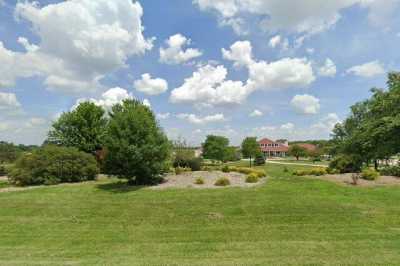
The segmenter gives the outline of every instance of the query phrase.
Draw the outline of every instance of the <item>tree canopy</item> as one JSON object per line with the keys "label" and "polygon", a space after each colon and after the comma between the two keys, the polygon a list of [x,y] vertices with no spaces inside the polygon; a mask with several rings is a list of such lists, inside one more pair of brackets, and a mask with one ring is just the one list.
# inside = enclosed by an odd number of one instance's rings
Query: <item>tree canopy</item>
{"label": "tree canopy", "polygon": [[222,136],[208,135],[205,142],[204,142],[202,146],[203,148],[203,157],[206,159],[210,159],[224,161],[226,160],[226,156],[229,145],[229,139],[225,137]]}
{"label": "tree canopy", "polygon": [[105,112],[102,107],[100,107],[90,102],[82,102],[72,111],[63,113],[57,121],[53,123],[52,128],[49,133],[47,143],[55,144],[68,147],[74,147],[80,150],[88,153],[92,153],[96,150],[102,147],[105,132],[106,132],[105,128],[107,124],[107,119],[105,116]]}
{"label": "tree canopy", "polygon": [[105,145],[107,152],[105,165],[108,173],[123,178],[127,178],[131,184],[141,185],[152,184],[161,181],[161,175],[168,170],[167,162],[170,157],[170,152],[171,144],[157,122],[154,113],[146,106],[136,100],[126,100],[121,104],[114,105],[110,114],[110,119],[107,128],[107,132],[105,140]]}
{"label": "tree canopy", "polygon": [[256,157],[257,155],[261,154],[261,151],[259,143],[257,141],[256,137],[248,137],[244,139],[241,146],[242,154],[244,158],[250,158],[250,167],[251,165],[251,159]]}
{"label": "tree canopy", "polygon": [[297,161],[301,157],[307,156],[307,150],[305,148],[298,145],[291,145],[289,148],[288,154],[291,156],[295,157]]}

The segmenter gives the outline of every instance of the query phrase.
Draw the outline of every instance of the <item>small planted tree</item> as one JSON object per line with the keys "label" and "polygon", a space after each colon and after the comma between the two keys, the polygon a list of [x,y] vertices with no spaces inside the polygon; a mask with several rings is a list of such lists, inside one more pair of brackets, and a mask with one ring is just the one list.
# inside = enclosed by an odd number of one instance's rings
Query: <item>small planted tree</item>
{"label": "small planted tree", "polygon": [[295,157],[297,161],[298,161],[300,157],[303,157],[307,155],[307,150],[304,148],[298,145],[291,145],[288,152],[289,155]]}
{"label": "small planted tree", "polygon": [[171,145],[163,131],[159,126],[153,113],[147,106],[136,100],[126,100],[121,104],[114,105],[112,109],[107,129],[107,135],[105,139],[105,146],[107,150],[105,165],[106,171],[121,178],[127,178],[130,184],[141,185],[155,184],[162,180],[161,175],[168,170],[168,161],[170,157]]}
{"label": "small planted tree", "polygon": [[255,163],[254,161],[255,165],[259,166],[264,165],[265,165],[265,158],[262,153],[258,153],[255,158]]}
{"label": "small planted tree", "polygon": [[262,154],[259,144],[257,141],[258,140],[254,137],[248,137],[244,139],[241,146],[242,152],[244,158],[249,158],[250,160],[250,166],[251,168],[251,164],[252,158],[255,158],[258,154]]}

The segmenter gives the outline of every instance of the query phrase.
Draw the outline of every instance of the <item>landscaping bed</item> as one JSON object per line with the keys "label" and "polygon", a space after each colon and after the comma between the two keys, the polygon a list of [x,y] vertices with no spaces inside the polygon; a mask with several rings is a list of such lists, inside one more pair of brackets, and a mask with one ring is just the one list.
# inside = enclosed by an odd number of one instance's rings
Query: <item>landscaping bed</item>
{"label": "landscaping bed", "polygon": [[[366,187],[386,186],[395,185],[400,185],[400,178],[396,177],[388,176],[381,176],[376,180],[372,181],[366,180],[359,178],[357,186]],[[314,176],[314,178],[330,181],[334,182],[339,184],[350,185],[354,186],[351,173],[347,173],[349,174],[337,174],[318,176]]]}
{"label": "landscaping bed", "polygon": [[[225,173],[221,171],[197,171],[195,172],[186,172],[178,175],[170,174],[165,177],[165,182],[156,186],[151,187],[151,189],[157,189],[180,188],[187,188],[206,189],[210,188],[214,189],[226,187],[253,187],[258,185],[264,182],[266,178],[262,178],[256,183],[246,183],[246,179],[247,175],[241,173],[233,172]],[[215,184],[217,180],[224,177],[229,179],[231,185],[225,186],[216,186]],[[204,184],[196,184],[196,180],[200,178],[204,180]]]}

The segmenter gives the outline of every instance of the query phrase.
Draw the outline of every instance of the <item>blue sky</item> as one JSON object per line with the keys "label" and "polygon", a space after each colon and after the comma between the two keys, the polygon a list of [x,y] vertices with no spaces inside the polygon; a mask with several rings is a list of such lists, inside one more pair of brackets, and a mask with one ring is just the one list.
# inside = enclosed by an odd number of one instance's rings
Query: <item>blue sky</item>
{"label": "blue sky", "polygon": [[195,0],[147,1],[116,0],[24,1],[0,0],[0,136],[0,140],[29,144],[42,143],[51,124],[62,112],[71,110],[79,101],[90,100],[106,109],[125,98],[137,98],[150,105],[170,138],[182,137],[192,144],[200,144],[208,134],[226,135],[237,145],[246,136],[297,139],[327,139],[333,125],[346,117],[352,104],[369,97],[371,87],[385,87],[387,71],[397,71],[399,66],[400,18],[395,16],[399,10],[400,0],[336,0],[328,1],[306,0],[302,1],[276,0]]}

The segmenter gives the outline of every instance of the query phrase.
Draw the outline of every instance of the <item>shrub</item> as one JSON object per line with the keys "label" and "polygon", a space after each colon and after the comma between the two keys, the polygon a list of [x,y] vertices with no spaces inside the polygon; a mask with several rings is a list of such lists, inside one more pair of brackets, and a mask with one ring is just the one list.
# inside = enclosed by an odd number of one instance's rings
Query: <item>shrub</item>
{"label": "shrub", "polygon": [[202,160],[201,158],[192,158],[188,163],[188,167],[193,171],[199,171],[201,170],[201,166]]}
{"label": "shrub", "polygon": [[257,183],[259,180],[259,178],[257,174],[253,173],[252,173],[248,175],[247,175],[246,179],[246,183]]}
{"label": "shrub", "polygon": [[186,172],[191,172],[191,169],[187,167],[176,167],[175,170],[175,174],[178,175],[179,175]]}
{"label": "shrub", "polygon": [[1,165],[0,166],[0,176],[4,176],[7,175],[7,171],[5,166]]}
{"label": "shrub", "polygon": [[387,176],[391,176],[400,177],[400,166],[389,166],[387,167],[386,167],[380,170],[380,173],[383,175]]}
{"label": "shrub", "polygon": [[378,179],[379,177],[379,172],[378,172],[374,169],[368,168],[364,168],[366,169],[363,169],[361,174],[361,178],[365,180],[374,181]]}
{"label": "shrub", "polygon": [[245,175],[252,173],[254,170],[252,168],[240,167],[241,168],[237,168],[237,172],[244,174],[247,174]]}
{"label": "shrub", "polygon": [[266,177],[266,175],[265,171],[261,170],[254,170],[252,173],[256,175],[260,178]]}
{"label": "shrub", "polygon": [[205,183],[204,178],[200,177],[199,177],[195,180],[195,184],[200,185],[206,184]]}
{"label": "shrub", "polygon": [[335,158],[335,159],[330,162],[329,167],[331,169],[336,169],[341,173],[350,173],[359,172],[361,169],[362,164],[362,160],[357,156],[349,155],[342,155]]}
{"label": "shrub", "polygon": [[312,169],[310,172],[311,175],[320,176],[325,175],[327,174],[327,170],[323,168],[318,168],[316,169]]}
{"label": "shrub", "polygon": [[289,171],[289,169],[285,166],[283,169],[284,174],[285,173],[288,173]]}
{"label": "shrub", "polygon": [[295,170],[293,173],[293,175],[298,176],[304,176],[309,174],[308,171],[302,170]]}
{"label": "shrub", "polygon": [[340,171],[334,168],[329,168],[329,166],[326,170],[328,174],[332,174],[332,175],[336,174],[340,174]]}
{"label": "shrub", "polygon": [[261,153],[257,154],[257,155],[255,159],[255,162],[254,162],[256,166],[266,165],[265,164],[265,159],[262,153]]}
{"label": "shrub", "polygon": [[11,183],[21,186],[34,185],[46,185],[71,182],[80,182],[90,180],[94,180],[99,172],[97,162],[93,156],[80,151],[74,148],[70,148],[51,146],[47,146],[45,147],[23,155],[16,161],[15,165],[10,172],[9,176]]}
{"label": "shrub", "polygon": [[217,186],[228,186],[230,185],[230,181],[227,177],[224,177],[217,179],[214,185]]}
{"label": "shrub", "polygon": [[229,166],[226,165],[222,167],[222,172],[227,173],[229,173],[231,171],[229,167]]}

